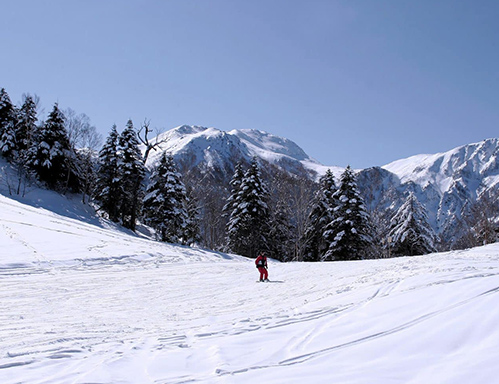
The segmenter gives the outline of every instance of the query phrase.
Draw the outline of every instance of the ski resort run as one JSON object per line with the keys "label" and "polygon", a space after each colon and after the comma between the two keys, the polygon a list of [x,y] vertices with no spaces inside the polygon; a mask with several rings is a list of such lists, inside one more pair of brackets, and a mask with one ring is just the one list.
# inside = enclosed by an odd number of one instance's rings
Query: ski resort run
{"label": "ski resort run", "polygon": [[499,311],[499,246],[495,244],[463,251],[390,259],[325,263],[283,263],[269,261],[269,283],[255,283],[257,273],[253,261],[242,257],[155,242],[117,227],[95,216],[88,206],[48,191],[38,190],[22,202],[0,194],[1,229],[0,270],[0,382],[5,384],[24,383],[256,383],[494,383],[498,378]]}

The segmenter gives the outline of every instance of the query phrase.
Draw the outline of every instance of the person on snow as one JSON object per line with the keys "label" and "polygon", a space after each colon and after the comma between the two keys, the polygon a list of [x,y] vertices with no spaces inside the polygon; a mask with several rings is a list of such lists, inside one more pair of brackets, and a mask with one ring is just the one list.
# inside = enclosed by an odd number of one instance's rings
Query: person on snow
{"label": "person on snow", "polygon": [[257,258],[256,257],[255,263],[257,268],[260,273],[260,280],[261,282],[265,281],[269,281],[268,278],[268,272],[267,267],[268,269],[267,262],[267,258],[265,252],[261,252]]}

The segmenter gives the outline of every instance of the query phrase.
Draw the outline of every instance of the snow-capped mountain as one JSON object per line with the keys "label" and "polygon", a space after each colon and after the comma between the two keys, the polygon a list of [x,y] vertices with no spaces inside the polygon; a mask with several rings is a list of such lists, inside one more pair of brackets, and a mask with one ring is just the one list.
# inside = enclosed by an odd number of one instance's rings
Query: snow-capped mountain
{"label": "snow-capped mountain", "polygon": [[[381,167],[390,174],[385,174],[385,182],[391,180],[392,187],[402,192],[413,190],[417,194],[419,201],[425,205],[428,211],[432,225],[437,231],[445,236],[451,236],[456,224],[466,206],[475,202],[483,192],[490,189],[496,190],[499,184],[499,139],[494,138],[456,148],[444,153],[429,155],[419,155],[396,161]],[[394,195],[393,189],[390,195]]]}
{"label": "snow-capped mountain", "polygon": [[447,152],[431,155],[418,155],[405,159],[396,161],[384,166],[383,168],[397,175],[403,183],[411,181],[425,187],[431,184],[438,188],[439,192],[443,194],[449,191],[456,182],[474,180],[480,180],[479,185],[475,185],[474,188],[483,187],[489,187],[493,186],[499,182],[499,166],[497,157],[499,153],[499,139],[493,138],[477,143],[467,145],[456,148]]}
{"label": "snow-capped mountain", "polygon": [[[225,132],[215,128],[183,125],[161,134],[157,139],[161,143],[157,151],[151,153],[148,160],[149,165],[154,164],[161,153],[165,151],[173,155],[174,159],[185,169],[191,169],[196,167],[205,172],[220,172],[225,180],[231,176],[238,161],[248,161],[255,156],[266,162],[277,166],[292,173],[305,173],[313,177],[317,174],[324,173],[327,168],[309,156],[295,143],[291,140],[273,135],[264,131],[248,129]],[[340,170],[339,166],[334,168]]]}
{"label": "snow-capped mountain", "polygon": [[[494,138],[477,143],[462,146],[443,153],[414,156],[393,162],[384,166],[358,170],[358,182],[369,209],[388,212],[401,206],[410,191],[414,192],[419,200],[427,209],[430,223],[437,233],[448,239],[455,235],[454,231],[463,209],[473,203],[482,192],[491,188],[495,190],[499,185],[499,139]],[[159,150],[151,153],[148,163],[152,165],[163,150],[171,153],[184,172],[194,169],[210,174],[224,183],[232,176],[235,164],[239,161],[249,161],[253,156],[293,174],[309,177],[315,180],[329,168],[338,179],[344,169],[340,167],[323,165],[308,155],[293,141],[258,130],[234,130],[226,132],[213,128],[185,125],[166,132],[157,138],[161,143]]]}

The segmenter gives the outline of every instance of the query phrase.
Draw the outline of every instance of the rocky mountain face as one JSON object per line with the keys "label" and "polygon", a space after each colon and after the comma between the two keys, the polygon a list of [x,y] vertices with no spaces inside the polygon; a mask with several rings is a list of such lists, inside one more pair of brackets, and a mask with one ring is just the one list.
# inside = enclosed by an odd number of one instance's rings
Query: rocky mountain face
{"label": "rocky mountain face", "polygon": [[[463,215],[485,191],[497,192],[499,183],[499,139],[489,139],[484,141],[459,147],[444,153],[429,155],[419,155],[393,162],[382,167],[375,167],[357,171],[358,184],[369,210],[386,222],[390,215],[402,205],[409,191],[413,191],[427,210],[430,222],[436,233],[441,237],[443,248],[451,248],[460,235],[459,224]],[[324,166],[309,156],[296,144],[290,140],[272,135],[266,132],[255,130],[236,130],[225,132],[217,129],[193,126],[180,126],[157,137],[162,143],[157,151],[151,154],[148,161],[151,166],[162,151],[172,154],[182,173],[189,178],[226,188],[238,161],[247,162],[255,156],[261,160],[263,168],[276,169],[297,177],[315,180],[329,168],[337,178],[343,172],[343,168]],[[272,172],[267,175],[272,178]]]}
{"label": "rocky mountain face", "polygon": [[452,247],[461,235],[460,230],[460,223],[462,219],[485,192],[490,192],[493,197],[497,195],[499,179],[499,139],[489,139],[484,141],[459,147],[444,153],[429,155],[419,155],[393,162],[380,168],[372,168],[360,171],[358,180],[370,209],[382,212],[388,212],[398,209],[409,191],[413,191],[426,209],[432,226],[445,245]]}
{"label": "rocky mountain face", "polygon": [[[263,131],[255,130],[234,130],[227,132],[212,128],[184,125],[161,134],[157,139],[161,143],[157,151],[151,153],[148,160],[148,165],[153,164],[164,150],[174,157],[176,162],[185,173],[195,171],[222,181],[231,179],[236,164],[240,161],[249,163],[252,158],[256,156],[265,164],[272,165],[292,174],[305,175],[310,178],[314,178],[319,174],[324,173],[327,168],[314,159],[310,157],[295,143],[288,139],[275,136]],[[340,172],[342,168],[336,167],[330,167]]]}

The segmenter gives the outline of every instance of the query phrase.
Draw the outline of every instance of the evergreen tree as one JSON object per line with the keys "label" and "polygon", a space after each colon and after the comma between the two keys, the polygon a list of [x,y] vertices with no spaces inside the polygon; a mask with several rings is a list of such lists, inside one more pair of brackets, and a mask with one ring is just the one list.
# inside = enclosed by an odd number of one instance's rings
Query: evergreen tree
{"label": "evergreen tree", "polygon": [[428,222],[428,218],[426,210],[423,205],[419,202],[415,194],[410,192],[405,203],[401,206],[392,219],[390,231],[388,236],[391,238],[390,250],[392,255],[403,255],[410,256],[430,253],[436,251],[435,244],[435,234]]}
{"label": "evergreen tree", "polygon": [[10,98],[3,87],[0,91],[0,154],[2,154],[8,158],[13,158],[16,147],[16,134],[15,130],[17,117],[15,108],[11,102]]}
{"label": "evergreen tree", "polygon": [[121,197],[123,193],[120,184],[121,177],[119,171],[120,157],[118,152],[119,140],[119,135],[115,124],[111,130],[102,148],[99,153],[99,161],[98,165],[95,198],[100,204],[101,209],[109,215],[109,219],[116,222],[119,220],[119,216]]}
{"label": "evergreen tree", "polygon": [[2,133],[5,126],[10,122],[12,118],[12,114],[14,107],[12,103],[8,94],[4,88],[0,88],[0,134]]}
{"label": "evergreen tree", "polygon": [[119,151],[121,155],[119,161],[119,169],[120,183],[122,190],[120,205],[122,225],[134,231],[136,227],[136,221],[139,215],[141,208],[143,193],[142,184],[144,180],[146,171],[143,162],[141,153],[139,147],[139,143],[135,129],[131,120],[129,120],[119,139]]}
{"label": "evergreen tree", "polygon": [[78,190],[78,181],[77,172],[74,168],[74,153],[70,145],[64,122],[65,117],[56,103],[47,120],[39,130],[34,140],[33,145],[29,148],[30,154],[30,165],[35,171],[40,180],[45,182],[51,188],[67,186],[71,186],[74,190]]}
{"label": "evergreen tree", "polygon": [[294,255],[294,244],[292,241],[292,234],[296,229],[293,223],[289,219],[288,205],[278,201],[274,209],[271,210],[270,231],[268,235],[269,243],[268,249],[275,259],[286,262],[292,260]]}
{"label": "evergreen tree", "polygon": [[223,211],[225,215],[230,216],[231,214],[237,206],[236,200],[241,188],[242,181],[244,177],[244,172],[243,167],[241,162],[237,162],[234,173],[232,178],[229,184],[231,188],[230,194],[224,207],[223,206]]}
{"label": "evergreen tree", "polygon": [[186,244],[191,234],[187,234],[189,218],[187,210],[187,201],[186,190],[176,169],[172,156],[163,153],[158,165],[153,170],[144,200],[144,212],[146,223],[155,228],[161,240],[166,242]]}
{"label": "evergreen tree", "polygon": [[16,138],[17,148],[20,153],[25,153],[26,158],[27,152],[33,145],[33,139],[37,132],[37,119],[36,104],[32,96],[27,95],[18,113],[18,121],[16,127]]}
{"label": "evergreen tree", "polygon": [[198,201],[194,197],[192,189],[187,189],[187,216],[188,216],[186,229],[185,234],[185,244],[190,245],[197,244],[201,242],[200,228],[199,229],[200,215]]}
{"label": "evergreen tree", "polygon": [[363,259],[367,257],[369,249],[373,242],[369,216],[364,205],[363,200],[358,190],[354,174],[349,165],[342,175],[338,189],[334,195],[339,205],[333,209],[333,220],[327,225],[324,237],[331,240],[328,251],[322,258],[323,261],[332,260],[346,260]]}
{"label": "evergreen tree", "polygon": [[[36,114],[36,105],[31,96],[28,95],[20,109],[8,106],[4,111],[10,111],[7,113],[3,113],[3,116],[12,116],[2,120],[7,123],[4,133],[0,138],[1,143],[0,147],[11,162],[15,164],[17,168],[17,185],[14,192],[18,195],[25,192],[28,181],[32,172],[29,166],[29,151],[33,145],[32,138],[37,129],[36,123],[37,119]],[[1,97],[6,102],[2,105],[9,105],[11,101]]]}
{"label": "evergreen tree", "polygon": [[253,158],[250,167],[246,172],[239,187],[239,191],[231,204],[232,209],[227,227],[227,235],[228,233],[227,246],[228,250],[249,257],[256,257],[260,249],[269,249],[269,237],[270,227],[269,223],[270,215],[269,209],[267,204],[268,196],[267,190],[262,180],[256,158]]}
{"label": "evergreen tree", "polygon": [[308,217],[308,223],[305,229],[304,238],[305,246],[303,256],[303,261],[319,261],[322,259],[329,248],[330,242],[325,235],[326,227],[333,219],[333,213],[337,204],[335,196],[336,186],[332,172],[328,169],[325,175],[321,177],[319,184],[319,188],[315,194],[310,213]]}

